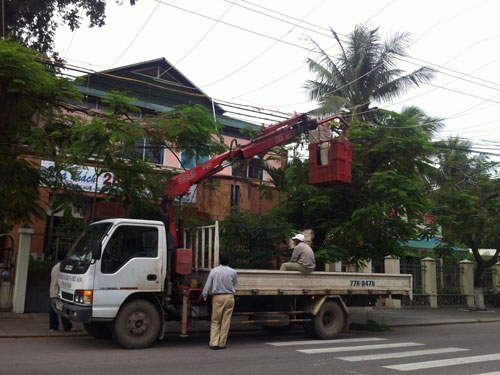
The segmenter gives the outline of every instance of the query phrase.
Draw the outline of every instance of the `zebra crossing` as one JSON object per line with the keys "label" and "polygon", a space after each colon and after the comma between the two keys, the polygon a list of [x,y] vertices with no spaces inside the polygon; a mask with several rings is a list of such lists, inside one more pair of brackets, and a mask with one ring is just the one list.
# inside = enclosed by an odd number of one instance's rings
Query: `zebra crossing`
{"label": "zebra crossing", "polygon": [[[364,338],[355,338],[328,340],[315,340],[272,342],[266,344],[277,347],[295,347],[294,351],[310,355],[318,354],[333,353],[335,359],[343,361],[352,362],[394,360],[416,357],[424,358],[422,361],[407,363],[385,364],[381,364],[382,368],[405,372],[455,366],[460,365],[486,362],[499,361],[497,368],[500,368],[500,353],[496,353],[477,355],[466,355],[470,348],[452,347],[445,347],[428,349],[423,348],[427,344],[409,341],[407,342],[389,342],[387,338],[368,337]],[[442,359],[430,359],[442,354],[449,354],[456,353],[457,357]],[[500,375],[500,371],[483,373],[470,375]],[[343,352],[368,352],[368,353],[351,355],[342,355]],[[385,352],[369,353],[372,350],[381,351]],[[322,347],[311,348],[316,345]]]}

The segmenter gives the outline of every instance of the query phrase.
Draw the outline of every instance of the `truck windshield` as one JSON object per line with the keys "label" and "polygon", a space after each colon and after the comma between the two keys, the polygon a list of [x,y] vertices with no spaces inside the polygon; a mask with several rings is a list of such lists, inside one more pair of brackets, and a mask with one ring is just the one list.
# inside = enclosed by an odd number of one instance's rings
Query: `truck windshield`
{"label": "truck windshield", "polygon": [[85,261],[90,262],[92,258],[92,248],[94,240],[101,240],[111,226],[111,223],[99,223],[90,225],[80,236],[70,250],[65,261],[79,261],[77,262]]}

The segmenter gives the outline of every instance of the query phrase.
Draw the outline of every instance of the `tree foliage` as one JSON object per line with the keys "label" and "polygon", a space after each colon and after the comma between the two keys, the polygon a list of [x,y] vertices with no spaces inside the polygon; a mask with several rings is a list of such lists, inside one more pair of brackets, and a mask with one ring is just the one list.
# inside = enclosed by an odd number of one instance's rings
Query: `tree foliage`
{"label": "tree foliage", "polygon": [[[435,177],[436,187],[432,197],[434,205],[433,212],[437,220],[442,227],[444,241],[471,248],[477,266],[474,275],[474,283],[477,288],[483,286],[482,275],[486,269],[497,262],[500,251],[500,180],[494,175],[496,163],[492,162],[484,155],[476,155],[468,151],[471,144],[452,138],[439,146],[442,146],[438,154],[439,172]],[[496,253],[490,259],[484,259],[478,249],[495,249]]]}
{"label": "tree foliage", "polygon": [[70,100],[78,100],[80,95],[69,81],[58,77],[44,65],[37,61],[39,54],[16,43],[0,40],[0,137],[2,144],[0,155],[0,168],[3,172],[0,176],[0,189],[2,196],[0,203],[0,220],[1,224],[28,221],[32,215],[41,215],[38,190],[40,175],[38,167],[27,157],[33,150],[28,148],[29,138],[33,136],[32,130],[38,127],[45,121],[56,122],[64,116],[60,105]]}
{"label": "tree foliage", "polygon": [[239,268],[259,268],[270,269],[272,265],[273,260],[282,255],[284,242],[286,238],[290,238],[293,232],[291,225],[285,218],[274,215],[260,215],[234,209],[221,224],[223,229],[221,233],[221,246],[223,251],[231,255],[235,260],[234,264]]}
{"label": "tree foliage", "polygon": [[416,108],[407,108],[402,114],[383,111],[379,113],[378,127],[371,123],[352,123],[348,136],[354,147],[352,173],[353,179],[352,184],[327,188],[308,185],[307,179],[308,167],[307,161],[295,160],[286,172],[289,189],[289,199],[277,210],[281,215],[291,222],[293,227],[304,229],[310,228],[315,231],[314,246],[318,251],[317,256],[326,261],[335,261],[340,260],[355,263],[362,260],[381,258],[386,255],[401,255],[404,250],[400,242],[415,238],[419,235],[424,213],[427,212],[427,197],[428,187],[420,171],[431,171],[432,166],[429,158],[434,150],[428,138],[439,124],[436,119],[428,119]]}
{"label": "tree foliage", "polygon": [[309,58],[309,69],[317,77],[313,80],[308,80],[305,85],[311,99],[319,101],[320,107],[316,112],[322,114],[334,114],[343,112],[357,120],[373,120],[374,109],[369,109],[372,101],[392,100],[406,93],[409,89],[417,87],[422,83],[430,81],[434,73],[429,67],[422,67],[408,74],[401,69],[397,68],[397,59],[407,56],[406,50],[409,46],[410,37],[409,33],[397,33],[383,43],[377,28],[371,29],[363,25],[357,25],[344,42],[340,40],[337,33],[331,28],[332,34],[338,45],[338,54],[334,57],[330,56],[315,40],[309,39],[313,48],[318,55],[317,60]]}
{"label": "tree foliage", "polygon": [[[5,36],[10,37],[22,43],[26,46],[33,48],[44,53],[51,53],[54,49],[54,38],[56,29],[61,25],[67,25],[72,31],[79,28],[84,17],[89,19],[89,27],[102,27],[105,23],[106,0],[6,0],[4,4],[5,10]],[[130,0],[130,4],[134,5],[137,0]]]}

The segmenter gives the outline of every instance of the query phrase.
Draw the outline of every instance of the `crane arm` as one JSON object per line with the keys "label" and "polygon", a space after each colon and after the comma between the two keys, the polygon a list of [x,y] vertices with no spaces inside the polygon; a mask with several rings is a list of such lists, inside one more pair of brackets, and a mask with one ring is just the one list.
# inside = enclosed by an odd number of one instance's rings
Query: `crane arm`
{"label": "crane arm", "polygon": [[[258,154],[268,150],[276,146],[289,142],[304,133],[315,128],[318,124],[317,120],[309,118],[306,114],[299,114],[289,119],[271,126],[265,129],[255,138],[249,142],[225,153],[217,156],[201,164],[170,179],[166,185],[165,191],[163,196],[162,209],[168,216],[168,222],[169,230],[174,237],[176,247],[178,244],[175,231],[175,225],[172,204],[175,198],[187,194],[191,186],[201,181],[214,175],[236,160],[248,159]],[[336,119],[339,119],[344,129],[349,125],[339,116],[334,116],[319,122],[322,123]]]}

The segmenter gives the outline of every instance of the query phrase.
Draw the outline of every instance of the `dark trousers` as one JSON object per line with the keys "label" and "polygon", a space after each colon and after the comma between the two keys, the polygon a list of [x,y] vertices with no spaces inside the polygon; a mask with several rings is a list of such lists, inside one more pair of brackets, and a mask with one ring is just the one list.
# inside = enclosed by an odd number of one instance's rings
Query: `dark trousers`
{"label": "dark trousers", "polygon": [[[51,305],[49,313],[49,327],[50,329],[57,330],[59,326],[59,316],[52,306],[52,300],[54,299],[51,299]],[[72,328],[72,324],[70,320],[66,318],[61,317],[61,320],[65,331],[67,331],[71,329]]]}

